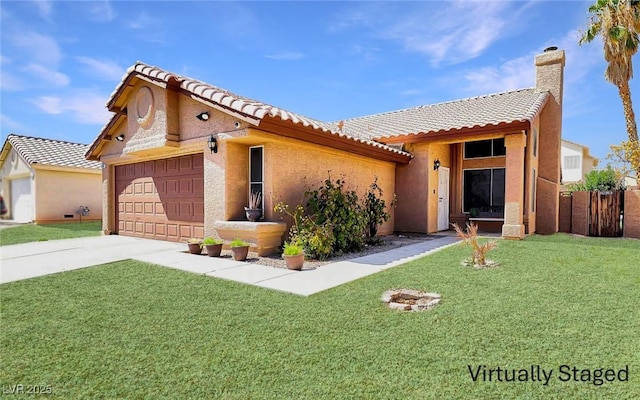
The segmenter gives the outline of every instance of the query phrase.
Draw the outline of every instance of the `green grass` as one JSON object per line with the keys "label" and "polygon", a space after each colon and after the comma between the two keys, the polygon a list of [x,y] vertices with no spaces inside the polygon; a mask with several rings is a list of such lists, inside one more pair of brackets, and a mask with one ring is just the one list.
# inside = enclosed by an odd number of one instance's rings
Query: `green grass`
{"label": "green grass", "polygon": [[[3,389],[18,383],[52,385],[53,398],[220,399],[504,399],[640,399],[640,242],[636,240],[575,238],[564,234],[547,237],[536,236],[523,241],[502,241],[488,257],[503,264],[495,269],[477,270],[460,266],[469,250],[455,246],[408,264],[305,298],[132,261],[127,261],[2,285],[1,382]],[[384,291],[398,286],[438,292],[444,297],[442,303],[430,312],[404,313],[385,309],[379,299]],[[536,382],[472,382],[467,365],[524,369],[532,365],[555,370],[548,387]],[[629,367],[629,381],[596,385],[586,382],[560,382],[557,368],[564,364],[589,369]]]}
{"label": "green grass", "polygon": [[38,225],[32,224],[28,224],[0,229],[0,245],[7,245],[32,242],[92,236],[99,236],[101,233],[101,221],[90,221],[81,223],[75,222]]}

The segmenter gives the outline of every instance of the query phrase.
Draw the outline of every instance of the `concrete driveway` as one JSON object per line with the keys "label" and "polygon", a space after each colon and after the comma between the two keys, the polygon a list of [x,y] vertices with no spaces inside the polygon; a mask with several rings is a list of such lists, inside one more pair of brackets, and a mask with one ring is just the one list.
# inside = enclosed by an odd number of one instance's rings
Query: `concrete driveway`
{"label": "concrete driveway", "polygon": [[0,284],[25,279],[77,269],[152,254],[161,251],[184,251],[186,248],[184,244],[114,235],[36,242],[4,246],[0,246]]}

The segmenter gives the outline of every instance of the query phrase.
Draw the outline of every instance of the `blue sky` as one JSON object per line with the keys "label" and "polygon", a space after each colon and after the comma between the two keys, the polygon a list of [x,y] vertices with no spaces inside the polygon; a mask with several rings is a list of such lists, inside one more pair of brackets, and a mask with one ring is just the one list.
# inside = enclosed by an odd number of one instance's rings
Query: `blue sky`
{"label": "blue sky", "polygon": [[[1,22],[1,54],[0,141],[11,133],[90,143],[110,117],[104,105],[127,69],[138,60],[227,89],[232,92],[315,118],[330,121],[533,86],[535,81],[534,56],[552,44],[566,51],[563,138],[589,146],[592,154],[602,159],[608,154],[608,146],[627,138],[621,104],[616,87],[603,79],[605,66],[600,41],[578,47],[579,32],[586,26],[589,1],[477,1],[373,2],[356,1],[296,2],[128,1],[4,1],[0,2]],[[635,104],[640,104],[640,87],[636,79],[630,82]]]}

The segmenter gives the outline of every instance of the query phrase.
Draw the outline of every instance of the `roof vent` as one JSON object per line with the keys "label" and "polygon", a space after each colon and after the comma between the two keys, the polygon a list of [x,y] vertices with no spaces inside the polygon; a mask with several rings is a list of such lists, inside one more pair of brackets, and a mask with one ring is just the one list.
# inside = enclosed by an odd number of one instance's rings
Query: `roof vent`
{"label": "roof vent", "polygon": [[556,46],[551,46],[544,49],[545,54],[547,52],[555,51],[558,50],[558,47]]}

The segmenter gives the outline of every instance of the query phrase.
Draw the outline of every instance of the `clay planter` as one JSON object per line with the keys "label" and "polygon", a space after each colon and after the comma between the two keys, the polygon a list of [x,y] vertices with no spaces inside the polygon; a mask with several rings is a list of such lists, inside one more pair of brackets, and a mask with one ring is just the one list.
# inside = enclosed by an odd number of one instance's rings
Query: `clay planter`
{"label": "clay planter", "polygon": [[209,257],[219,257],[221,253],[222,248],[222,244],[214,244],[212,245],[206,245],[204,246],[206,250]]}
{"label": "clay planter", "polygon": [[245,208],[246,218],[251,222],[256,222],[262,215],[262,210],[260,209],[254,209],[246,207]]}
{"label": "clay planter", "polygon": [[240,247],[232,247],[231,249],[234,261],[245,261],[247,257],[249,249],[249,246],[242,246]]}
{"label": "clay planter", "polygon": [[202,250],[201,243],[197,243],[199,242],[193,243],[189,242],[188,245],[189,253],[192,254],[201,254]]}
{"label": "clay planter", "polygon": [[295,255],[283,255],[286,264],[288,269],[293,270],[298,270],[298,271],[302,269],[304,262],[304,255],[302,252],[301,254]]}

